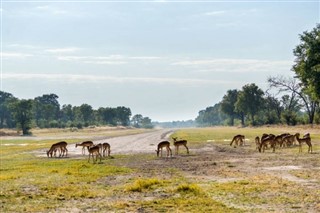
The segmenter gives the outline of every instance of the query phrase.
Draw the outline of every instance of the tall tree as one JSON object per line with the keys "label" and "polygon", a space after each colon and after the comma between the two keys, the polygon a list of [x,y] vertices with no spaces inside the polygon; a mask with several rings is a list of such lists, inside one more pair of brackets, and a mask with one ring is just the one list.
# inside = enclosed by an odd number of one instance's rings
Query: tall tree
{"label": "tall tree", "polygon": [[313,124],[316,110],[319,105],[319,101],[315,100],[312,96],[310,92],[308,92],[301,87],[302,84],[295,78],[285,78],[282,76],[278,76],[280,77],[270,77],[268,78],[269,86],[270,88],[275,87],[273,88],[278,88],[279,92],[279,93],[284,92],[290,92],[291,94],[291,100],[296,99],[295,95],[296,96],[298,96],[302,102],[304,107],[305,108],[308,115],[309,120],[309,124]]}
{"label": "tall tree", "polygon": [[306,31],[300,35],[300,44],[296,46],[296,47],[293,51],[295,58],[295,63],[292,69],[300,80],[301,82],[302,91],[307,94],[311,99],[320,102],[320,24],[317,24],[315,28],[313,28],[310,32]]}
{"label": "tall tree", "polygon": [[79,108],[80,111],[82,115],[83,120],[85,124],[85,125],[89,125],[93,119],[93,110],[91,106],[87,104],[82,104]]}
{"label": "tall tree", "polygon": [[116,109],[116,114],[117,120],[121,125],[125,126],[129,126],[130,122],[131,112],[130,108],[129,108],[122,106],[118,106]]}
{"label": "tall tree", "polygon": [[238,97],[236,104],[236,109],[240,112],[250,115],[251,119],[253,125],[255,125],[255,120],[254,116],[262,109],[264,103],[264,99],[263,97],[264,93],[258,86],[253,83],[251,84],[244,85],[241,91],[239,92]]}
{"label": "tall tree", "polygon": [[233,126],[234,124],[234,120],[237,114],[235,107],[235,104],[237,100],[238,96],[238,90],[228,90],[226,95],[223,96],[223,99],[221,103],[221,111],[230,117],[230,125]]}
{"label": "tall tree", "polygon": [[31,122],[33,117],[32,112],[32,100],[26,100],[22,99],[24,100],[18,100],[16,101],[11,105],[13,113],[13,116],[17,124],[17,127],[21,129],[24,136],[30,134],[29,130],[31,129]]}
{"label": "tall tree", "polygon": [[59,118],[60,105],[57,99],[60,98],[55,94],[45,94],[34,99],[34,110],[35,118],[37,126],[42,127],[49,127],[49,122],[53,120],[58,120]]}
{"label": "tall tree", "polygon": [[0,128],[4,128],[5,126],[9,128],[15,127],[14,126],[14,122],[11,114],[12,114],[10,110],[10,103],[17,100],[12,94],[6,92],[0,91]]}

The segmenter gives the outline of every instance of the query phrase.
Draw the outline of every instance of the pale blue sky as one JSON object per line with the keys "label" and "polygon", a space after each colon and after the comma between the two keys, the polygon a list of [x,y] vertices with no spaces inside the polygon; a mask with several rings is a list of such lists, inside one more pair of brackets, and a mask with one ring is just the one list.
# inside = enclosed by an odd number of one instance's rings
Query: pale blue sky
{"label": "pale blue sky", "polygon": [[225,1],[199,2],[145,1],[141,2],[131,1],[114,2],[70,1],[2,1],[2,78],[1,89],[20,98],[32,98],[53,92],[58,95],[60,104],[70,104],[78,106],[86,102],[95,108],[123,106],[130,107],[133,114],[141,114],[157,121],[186,120],[195,118],[199,111],[220,101],[228,89],[239,89],[246,84],[255,83],[264,90],[267,88],[267,77],[281,75],[289,76],[294,74],[290,70],[294,62],[292,50],[299,42],[299,34],[316,26],[320,21],[320,1]]}

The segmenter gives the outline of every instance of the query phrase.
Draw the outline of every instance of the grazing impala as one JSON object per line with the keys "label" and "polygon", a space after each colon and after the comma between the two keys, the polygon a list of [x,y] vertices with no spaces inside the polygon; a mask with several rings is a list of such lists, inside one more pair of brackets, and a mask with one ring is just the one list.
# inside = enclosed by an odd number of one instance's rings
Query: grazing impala
{"label": "grazing impala", "polygon": [[234,136],[230,144],[231,147],[233,143],[236,143],[234,144],[238,146],[242,146],[244,145],[245,137],[244,135],[239,135],[241,134]]}
{"label": "grazing impala", "polygon": [[159,153],[161,150],[161,158],[162,156],[162,149],[165,147],[167,151],[167,158],[169,157],[169,153],[172,158],[172,151],[170,147],[170,142],[168,141],[163,141],[159,143],[157,147],[157,150],[155,150],[157,154],[157,157],[159,157]]}
{"label": "grazing impala", "polygon": [[[88,147],[89,153],[89,157],[88,162],[90,162],[90,156],[92,156],[93,162],[94,164],[97,160],[99,155],[100,159],[100,163],[102,158],[102,157],[100,153],[100,147],[101,146],[97,145],[89,148]],[[96,156],[96,160],[94,160],[94,155]]]}
{"label": "grazing impala", "polygon": [[312,147],[310,134],[303,135],[305,136],[303,138],[299,138],[300,134],[298,133],[295,134],[297,140],[299,144],[299,152],[302,152],[302,143],[306,143],[308,146],[308,154],[309,152],[312,153]]}
{"label": "grazing impala", "polygon": [[77,148],[78,146],[82,146],[82,154],[85,155],[85,148],[87,148],[89,152],[89,149],[92,145],[93,147],[93,142],[91,141],[85,141],[79,144],[78,143],[74,146]]}
{"label": "grazing impala", "polygon": [[264,151],[268,143],[269,145],[270,143],[271,148],[273,148],[273,152],[275,152],[275,148],[276,146],[275,142],[274,138],[275,140],[275,135],[269,135],[268,137],[264,137],[261,141],[259,147],[259,152],[261,152],[261,148],[262,149],[264,153]]}
{"label": "grazing impala", "polygon": [[105,142],[106,143],[101,144],[102,153],[103,157],[108,156],[110,156],[111,151],[111,147],[109,143]]}
{"label": "grazing impala", "polygon": [[59,157],[63,157],[65,153],[67,157],[68,151],[66,147],[67,147],[67,142],[63,141],[60,142],[56,143],[52,145],[49,151],[47,151],[47,155],[48,157],[50,156],[51,158],[54,151],[54,156],[56,156],[56,151],[59,150]]}
{"label": "grazing impala", "polygon": [[187,152],[187,154],[189,154],[189,150],[187,146],[187,140],[177,140],[177,137],[172,137],[172,138],[174,141],[175,150],[175,154],[178,155],[179,147],[180,146],[184,146],[186,148]]}

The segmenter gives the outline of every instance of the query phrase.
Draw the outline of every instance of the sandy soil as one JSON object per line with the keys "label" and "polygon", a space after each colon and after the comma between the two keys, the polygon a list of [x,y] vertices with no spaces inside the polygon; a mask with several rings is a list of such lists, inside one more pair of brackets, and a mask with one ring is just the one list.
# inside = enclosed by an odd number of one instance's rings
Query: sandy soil
{"label": "sandy soil", "polygon": [[[164,140],[170,140],[170,136],[175,130],[164,129],[159,130],[155,131],[141,134],[124,136],[108,138],[99,139],[93,140],[94,144],[104,143],[106,142],[110,144],[111,148],[111,154],[126,154],[149,153],[155,153],[156,148],[158,143]],[[68,150],[68,157],[72,158],[73,157],[78,157],[82,156],[82,147],[75,147],[75,144],[68,144],[67,148]],[[46,157],[46,149],[36,150],[35,153],[36,155],[42,157]],[[87,154],[87,149],[86,152]]]}

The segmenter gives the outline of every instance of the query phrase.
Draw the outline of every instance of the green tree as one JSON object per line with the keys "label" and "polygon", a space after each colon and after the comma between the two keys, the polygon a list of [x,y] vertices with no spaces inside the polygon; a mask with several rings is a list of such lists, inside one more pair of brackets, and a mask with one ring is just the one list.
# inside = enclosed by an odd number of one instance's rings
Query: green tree
{"label": "green tree", "polygon": [[18,128],[22,130],[23,135],[27,135],[31,133],[29,131],[31,128],[31,122],[33,117],[32,110],[33,101],[31,100],[26,100],[22,99],[24,100],[18,100],[12,103],[11,108],[12,108],[14,120],[16,121],[17,125]]}
{"label": "green tree", "polygon": [[80,112],[82,116],[82,118],[85,124],[85,126],[87,126],[91,123],[92,123],[94,117],[93,116],[93,110],[91,106],[87,104],[82,104],[79,108]]}
{"label": "green tree", "polygon": [[131,113],[131,109],[123,106],[120,106],[116,108],[116,116],[117,120],[119,123],[120,124],[124,126],[129,126],[130,122]]}
{"label": "green tree", "polygon": [[212,106],[208,107],[204,110],[199,111],[196,121],[199,126],[207,126],[222,125],[225,119],[226,119],[226,115],[221,111],[221,103],[219,103]]}
{"label": "green tree", "polygon": [[251,84],[244,85],[241,91],[239,92],[237,101],[235,105],[238,112],[242,112],[247,115],[250,115],[251,119],[253,125],[255,125],[255,116],[263,107],[264,103],[264,99],[263,97],[264,93],[258,86],[253,83]]}
{"label": "green tree", "polygon": [[10,128],[14,127],[14,120],[13,120],[11,111],[9,106],[11,105],[9,104],[17,100],[12,94],[6,92],[0,91],[0,128],[2,128],[6,127]]}
{"label": "green tree", "polygon": [[60,105],[57,99],[60,98],[55,94],[45,94],[34,99],[34,112],[36,124],[39,127],[50,127],[49,124],[51,121],[59,119]]}
{"label": "green tree", "polygon": [[317,24],[315,28],[313,28],[310,32],[306,31],[300,35],[300,44],[296,46],[296,47],[293,51],[295,58],[295,63],[292,69],[294,71],[301,82],[302,91],[310,96],[312,100],[320,101],[320,24]]}
{"label": "green tree", "polygon": [[226,95],[223,96],[223,99],[221,103],[221,111],[230,117],[230,125],[233,126],[234,124],[234,120],[237,115],[236,109],[235,108],[235,104],[237,100],[238,95],[238,91],[236,90],[228,90]]}
{"label": "green tree", "polygon": [[133,126],[137,128],[140,128],[142,126],[143,116],[141,114],[137,114],[133,116],[131,120]]}
{"label": "green tree", "polygon": [[141,126],[142,128],[151,129],[153,128],[152,121],[149,117],[143,117],[142,121],[141,122]]}

